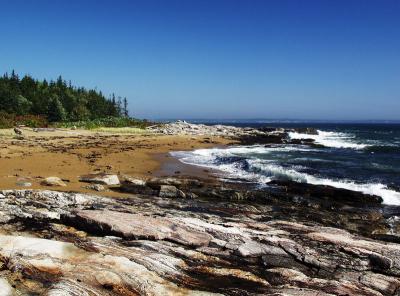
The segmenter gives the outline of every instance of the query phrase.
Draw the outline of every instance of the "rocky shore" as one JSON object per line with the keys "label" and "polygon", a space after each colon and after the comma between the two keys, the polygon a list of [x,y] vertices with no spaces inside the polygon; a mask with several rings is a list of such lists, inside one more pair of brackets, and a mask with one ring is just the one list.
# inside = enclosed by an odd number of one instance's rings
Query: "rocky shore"
{"label": "rocky shore", "polygon": [[[64,178],[51,177],[41,178],[41,186],[49,189],[0,190],[0,295],[238,295],[400,295],[400,221],[395,217],[400,216],[400,207],[382,205],[381,197],[328,186],[303,184],[289,181],[275,181],[262,188],[250,183],[189,176],[161,177],[139,177],[123,173],[111,173],[112,167],[106,171],[78,175],[76,188],[85,188],[85,193],[72,192],[70,182]],[[152,134],[193,137],[211,145],[216,140],[243,144],[304,143],[289,140],[286,129],[263,129],[194,125],[182,121],[149,128]],[[130,143],[134,151],[141,144],[151,151],[151,146],[140,137],[136,142],[120,137],[113,140],[107,149],[119,156],[118,142]],[[82,153],[83,145],[76,149],[73,142],[65,149],[75,154]],[[52,139],[51,146],[55,153],[59,153],[60,144]],[[93,150],[105,138],[93,137]],[[302,133],[316,133],[313,129],[296,130]],[[99,166],[98,156],[89,166]]]}
{"label": "rocky shore", "polygon": [[267,128],[269,127],[262,128],[240,127],[221,125],[214,125],[194,124],[179,120],[179,121],[164,124],[160,124],[148,127],[148,130],[152,132],[167,135],[178,135],[201,136],[211,137],[209,140],[213,137],[219,137],[228,138],[238,143],[246,145],[257,144],[307,144],[312,145],[313,141],[308,139],[298,140],[292,140],[288,138],[288,132],[297,132],[307,134],[318,134],[317,130],[313,128],[296,128],[292,129],[276,128]]}
{"label": "rocky shore", "polygon": [[[0,295],[284,295],[398,295],[400,287],[400,245],[372,238],[376,235],[397,231],[386,221],[379,201],[373,196],[360,196],[367,206],[363,208],[352,207],[352,197],[331,203],[324,199],[321,190],[311,191],[300,201],[295,194],[270,191],[254,191],[248,186],[240,186],[194,179],[176,178],[153,178],[145,181],[126,177],[117,185],[110,176],[85,176],[86,181],[101,183],[113,190],[133,192],[129,198],[109,198],[100,196],[65,192],[25,190],[8,190],[0,192],[0,210],[1,214],[0,239],[1,276],[0,291],[9,291]],[[344,194],[330,191],[328,196]]]}

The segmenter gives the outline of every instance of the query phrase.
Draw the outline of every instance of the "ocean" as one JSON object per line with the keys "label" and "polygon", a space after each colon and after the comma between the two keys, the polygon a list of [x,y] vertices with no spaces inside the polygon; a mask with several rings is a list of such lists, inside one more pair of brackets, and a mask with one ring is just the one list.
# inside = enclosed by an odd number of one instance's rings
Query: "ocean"
{"label": "ocean", "polygon": [[180,151],[171,153],[184,163],[219,170],[221,178],[255,182],[261,187],[268,186],[268,182],[274,180],[289,180],[319,185],[328,185],[375,195],[381,196],[385,204],[392,205],[400,205],[400,123],[333,123],[299,122],[224,122],[220,124],[240,126],[261,127],[281,127],[288,128],[311,127],[318,129],[318,135],[312,135],[296,133],[289,133],[290,139],[314,139],[318,146],[279,144],[268,145],[236,146],[225,148],[201,149],[187,152]]}

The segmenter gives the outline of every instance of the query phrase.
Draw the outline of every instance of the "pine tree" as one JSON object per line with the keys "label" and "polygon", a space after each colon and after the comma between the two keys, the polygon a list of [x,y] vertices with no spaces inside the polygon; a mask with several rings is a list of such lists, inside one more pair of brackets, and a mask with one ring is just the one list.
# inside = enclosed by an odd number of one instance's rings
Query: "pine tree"
{"label": "pine tree", "polygon": [[114,92],[112,95],[112,100],[111,98],[112,103],[115,107],[116,108],[117,108],[115,96]]}
{"label": "pine tree", "polygon": [[11,80],[16,81],[20,80],[19,79],[18,75],[15,73],[15,70],[12,70],[11,79]]}
{"label": "pine tree", "polygon": [[123,114],[122,104],[122,100],[120,96],[118,97],[117,106],[118,116],[122,116]]}
{"label": "pine tree", "polygon": [[49,121],[78,120],[95,119],[110,116],[116,117],[121,116],[129,116],[127,99],[116,98],[114,93],[107,99],[102,92],[95,89],[86,89],[82,87],[74,87],[70,81],[68,82],[60,76],[55,80],[36,80],[26,74],[21,80],[13,69],[10,74],[6,73],[0,76],[0,112],[12,114],[24,115],[29,114],[46,116]]}
{"label": "pine tree", "polygon": [[125,96],[123,101],[124,107],[123,106],[124,115],[125,117],[129,117],[128,104],[127,98]]}
{"label": "pine tree", "polygon": [[32,105],[32,103],[24,97],[22,95],[18,95],[15,99],[15,103],[14,107],[15,109],[15,113],[19,115],[23,115],[28,114]]}
{"label": "pine tree", "polygon": [[67,116],[66,117],[66,112],[58,97],[57,96],[53,96],[50,100],[47,113],[48,120],[51,122],[56,122],[65,121]]}

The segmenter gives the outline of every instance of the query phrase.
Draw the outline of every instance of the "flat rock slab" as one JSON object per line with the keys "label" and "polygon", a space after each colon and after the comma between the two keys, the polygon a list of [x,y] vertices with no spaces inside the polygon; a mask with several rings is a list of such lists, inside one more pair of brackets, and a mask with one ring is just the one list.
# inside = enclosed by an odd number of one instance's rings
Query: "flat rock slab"
{"label": "flat rock slab", "polygon": [[118,256],[109,250],[102,254],[83,250],[70,243],[59,241],[19,236],[10,236],[0,235],[0,256],[8,262],[12,272],[16,273],[21,271],[27,274],[33,273],[52,275],[50,286],[40,293],[28,294],[13,293],[13,289],[6,279],[0,278],[0,296],[27,295],[97,295],[101,296],[120,295],[212,295],[216,294],[193,290],[178,286],[162,278],[155,272],[122,256]]}
{"label": "flat rock slab", "polygon": [[212,201],[189,200],[151,196],[132,196],[124,199],[66,192],[27,190],[0,190],[0,263],[2,267],[0,292],[11,286],[16,295],[97,295],[101,296],[122,295],[207,295],[211,293],[221,293],[234,296],[239,295],[364,295],[368,296],[399,295],[400,287],[400,245],[366,238],[339,228],[321,226],[316,223],[295,221],[288,213],[283,219],[267,218],[268,212],[274,210],[269,205]]}
{"label": "flat rock slab", "polygon": [[187,226],[179,224],[167,218],[163,217],[146,216],[141,214],[134,214],[105,210],[83,210],[76,212],[76,215],[74,224],[86,230],[115,235],[128,239],[168,240],[188,246],[192,246],[196,247],[208,245],[213,237],[206,233]]}
{"label": "flat rock slab", "polygon": [[88,175],[80,176],[79,180],[82,182],[94,183],[98,184],[109,185],[119,185],[120,183],[120,181],[117,175],[108,174],[104,174],[102,173],[100,174],[90,174]]}

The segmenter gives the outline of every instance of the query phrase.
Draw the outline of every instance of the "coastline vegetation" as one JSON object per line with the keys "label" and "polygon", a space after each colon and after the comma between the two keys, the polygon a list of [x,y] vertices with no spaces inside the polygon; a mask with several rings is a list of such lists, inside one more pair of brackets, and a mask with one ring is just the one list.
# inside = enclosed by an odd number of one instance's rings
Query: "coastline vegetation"
{"label": "coastline vegetation", "polygon": [[146,126],[150,125],[150,122],[146,120],[142,120],[126,117],[103,117],[105,118],[90,119],[86,120],[57,122],[53,124],[54,127],[67,128],[71,128],[73,127],[86,129],[109,128],[117,128],[132,127],[144,129]]}
{"label": "coastline vegetation", "polygon": [[38,80],[26,75],[20,78],[13,70],[11,74],[5,73],[0,79],[0,128],[9,128],[15,126],[22,125],[30,127],[73,127],[91,129],[102,127],[132,127],[143,128],[150,124],[145,120],[134,119],[129,117],[128,107],[128,103],[126,98],[117,97],[113,94],[106,98],[102,92],[95,89],[87,89],[83,87],[77,87],[66,81],[60,75],[56,81]]}

